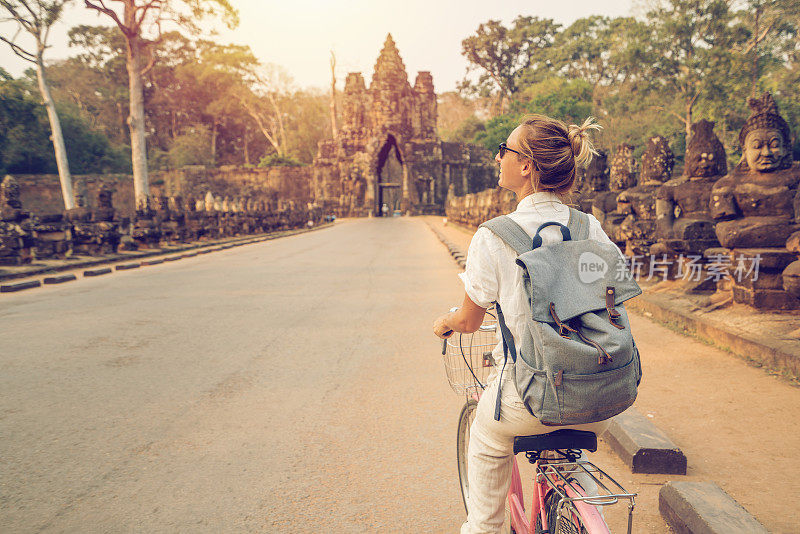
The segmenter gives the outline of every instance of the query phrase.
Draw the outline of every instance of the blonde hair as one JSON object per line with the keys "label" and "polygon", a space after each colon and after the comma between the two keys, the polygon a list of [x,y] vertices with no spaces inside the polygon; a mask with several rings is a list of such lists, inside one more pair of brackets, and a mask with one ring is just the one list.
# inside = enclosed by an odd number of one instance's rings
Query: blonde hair
{"label": "blonde hair", "polygon": [[601,130],[593,117],[588,117],[581,126],[573,125],[568,126],[562,121],[541,115],[532,115],[523,119],[520,125],[520,133],[518,141],[523,157],[531,159],[539,174],[532,176],[534,191],[549,191],[563,196],[571,192],[576,176],[578,166],[586,166],[597,153],[589,137],[589,130]]}

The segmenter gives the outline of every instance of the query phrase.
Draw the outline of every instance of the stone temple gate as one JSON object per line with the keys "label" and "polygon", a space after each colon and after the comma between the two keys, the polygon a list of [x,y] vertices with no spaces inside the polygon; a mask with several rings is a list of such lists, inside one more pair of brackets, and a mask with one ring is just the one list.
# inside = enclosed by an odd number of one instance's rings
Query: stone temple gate
{"label": "stone temple gate", "polygon": [[409,83],[405,67],[392,38],[389,34],[377,60],[369,89],[360,73],[351,73],[346,77],[338,138],[321,142],[314,163],[313,198],[328,211],[344,216],[380,215],[385,204],[389,214],[397,211],[415,214],[443,213],[447,195],[461,195],[496,186],[496,169],[490,152],[476,145],[441,141],[437,132],[437,101],[431,73],[423,71],[418,73],[413,88]]}

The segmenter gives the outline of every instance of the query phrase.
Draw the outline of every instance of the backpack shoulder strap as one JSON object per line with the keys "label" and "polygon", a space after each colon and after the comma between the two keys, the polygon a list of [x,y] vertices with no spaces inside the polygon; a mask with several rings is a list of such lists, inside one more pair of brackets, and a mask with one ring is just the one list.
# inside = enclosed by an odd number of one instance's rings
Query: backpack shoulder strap
{"label": "backpack shoulder strap", "polygon": [[519,255],[531,250],[532,246],[532,239],[523,228],[506,215],[501,215],[483,223],[479,226],[486,228],[496,235],[514,250]]}
{"label": "backpack shoulder strap", "polygon": [[583,240],[589,238],[589,219],[587,214],[569,206],[570,214],[568,226],[572,240]]}

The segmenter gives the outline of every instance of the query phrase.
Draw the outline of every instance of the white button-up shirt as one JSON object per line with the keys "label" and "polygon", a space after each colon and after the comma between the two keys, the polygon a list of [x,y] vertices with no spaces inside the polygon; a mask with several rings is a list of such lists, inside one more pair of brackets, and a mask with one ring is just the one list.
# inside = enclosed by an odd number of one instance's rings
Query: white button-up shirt
{"label": "white button-up shirt", "polygon": [[[464,284],[466,293],[474,303],[483,308],[489,308],[496,300],[500,305],[507,325],[514,338],[516,347],[520,347],[519,334],[523,329],[526,314],[530,313],[525,295],[521,268],[515,262],[518,254],[487,228],[479,228],[472,238],[467,255],[465,271],[459,275]],[[555,194],[548,192],[538,192],[523,198],[519,203],[516,210],[507,215],[532,237],[543,222],[555,221],[566,226],[569,220],[569,209]],[[603,230],[599,221],[593,215],[588,215],[590,223],[589,238],[602,242],[613,243]],[[560,229],[555,226],[549,226],[540,232],[544,245],[562,240]],[[502,342],[498,342],[492,354],[497,365],[502,367],[503,361]],[[501,334],[498,328],[498,341]]]}

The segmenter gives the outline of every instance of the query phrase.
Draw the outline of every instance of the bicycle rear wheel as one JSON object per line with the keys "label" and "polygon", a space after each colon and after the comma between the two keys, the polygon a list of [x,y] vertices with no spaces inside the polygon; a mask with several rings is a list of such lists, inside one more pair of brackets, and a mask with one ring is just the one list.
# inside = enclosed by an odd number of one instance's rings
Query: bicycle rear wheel
{"label": "bicycle rear wheel", "polygon": [[[565,506],[562,510],[563,515],[556,531],[555,527],[557,516],[557,508],[560,498],[557,492],[551,489],[545,497],[545,506],[548,525],[548,532],[555,534],[587,534],[587,531],[581,522],[573,507],[569,506]],[[537,517],[535,533],[538,534],[542,532],[541,517]]]}
{"label": "bicycle rear wheel", "polygon": [[468,399],[463,407],[459,416],[457,432],[457,461],[459,478],[462,497],[465,509],[468,513],[467,505],[469,493],[469,487],[467,465],[467,457],[469,442],[469,433],[471,425],[475,417],[477,406],[477,402],[473,399]]}

